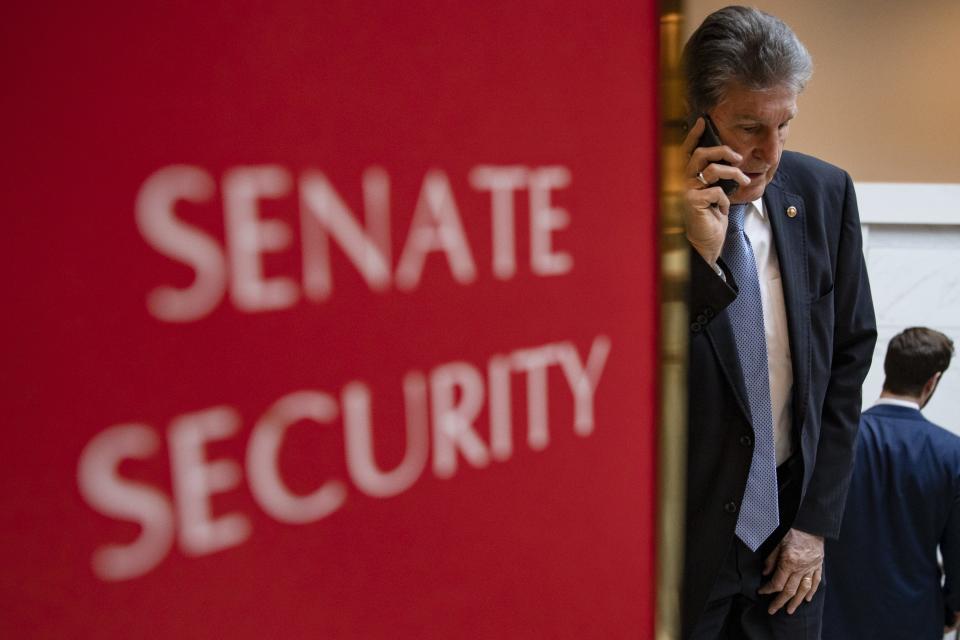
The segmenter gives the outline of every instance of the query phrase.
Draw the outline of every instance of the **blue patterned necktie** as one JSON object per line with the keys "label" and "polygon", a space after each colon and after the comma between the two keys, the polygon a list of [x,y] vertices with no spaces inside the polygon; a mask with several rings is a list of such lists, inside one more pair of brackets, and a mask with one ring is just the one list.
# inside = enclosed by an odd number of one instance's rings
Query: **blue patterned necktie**
{"label": "blue patterned necktie", "polygon": [[778,489],[768,366],[762,304],[755,257],[749,239],[743,230],[748,204],[730,205],[727,233],[722,256],[740,288],[737,297],[726,309],[733,328],[737,350],[744,378],[754,433],[754,448],[747,482],[736,526],[736,535],[754,552],[779,525]]}

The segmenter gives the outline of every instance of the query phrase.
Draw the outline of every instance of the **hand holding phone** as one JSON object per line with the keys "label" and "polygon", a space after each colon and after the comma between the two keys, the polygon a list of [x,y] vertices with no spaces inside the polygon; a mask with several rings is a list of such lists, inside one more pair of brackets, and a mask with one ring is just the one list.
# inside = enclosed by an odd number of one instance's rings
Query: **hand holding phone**
{"label": "hand holding phone", "polygon": [[[721,140],[714,124],[708,115],[705,113],[701,115],[705,123],[704,131],[697,144],[697,147],[711,147],[724,146]],[[728,197],[733,195],[737,190],[739,185],[735,180],[729,179],[721,179],[709,186],[720,186],[721,188]],[[720,160],[715,163],[730,166],[728,161]]]}
{"label": "hand holding phone", "polygon": [[[688,131],[681,147],[687,156],[687,162],[684,168],[684,224],[687,240],[708,264],[715,267],[726,237],[729,200],[741,181],[749,183],[749,178],[736,167],[743,161],[742,156],[720,140],[715,126],[708,116],[703,116],[703,126],[697,121],[692,131]],[[710,184],[707,180],[727,176]],[[712,177],[705,177],[704,173]]]}

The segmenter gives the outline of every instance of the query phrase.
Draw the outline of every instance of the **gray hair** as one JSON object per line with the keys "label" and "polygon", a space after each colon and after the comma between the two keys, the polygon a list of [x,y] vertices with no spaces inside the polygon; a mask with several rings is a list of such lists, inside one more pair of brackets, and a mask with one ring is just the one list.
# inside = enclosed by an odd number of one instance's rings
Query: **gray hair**
{"label": "gray hair", "polygon": [[800,93],[812,75],[813,65],[809,53],[790,28],[780,19],[755,9],[741,6],[728,6],[709,15],[689,39],[683,50],[683,64],[687,88],[687,105],[691,119],[714,107],[722,100],[727,89],[735,83],[753,90],[762,90],[781,87],[789,87]]}

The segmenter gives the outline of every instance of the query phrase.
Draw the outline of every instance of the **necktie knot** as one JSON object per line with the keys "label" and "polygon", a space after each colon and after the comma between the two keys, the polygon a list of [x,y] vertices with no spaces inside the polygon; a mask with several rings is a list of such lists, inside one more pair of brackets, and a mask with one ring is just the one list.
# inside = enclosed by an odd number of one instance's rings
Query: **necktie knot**
{"label": "necktie knot", "polygon": [[745,218],[747,208],[747,204],[731,204],[729,209],[728,218],[728,233],[735,232],[742,232],[744,228]]}

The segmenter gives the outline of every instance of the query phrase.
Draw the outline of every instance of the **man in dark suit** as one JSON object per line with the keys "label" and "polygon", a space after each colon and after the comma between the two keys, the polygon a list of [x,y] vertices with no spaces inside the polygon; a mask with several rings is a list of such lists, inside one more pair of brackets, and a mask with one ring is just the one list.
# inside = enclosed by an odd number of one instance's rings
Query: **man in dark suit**
{"label": "man in dark suit", "polygon": [[[827,640],[866,638],[871,640],[940,639],[947,630],[956,626],[956,613],[960,605],[960,438],[926,420],[919,411],[928,403],[953,354],[953,342],[940,332],[925,328],[909,328],[891,339],[884,362],[885,380],[879,401],[861,416],[854,470],[839,539],[828,541],[826,553],[827,574],[830,582],[826,595],[823,636]],[[938,546],[943,558],[944,584],[937,560]]]}
{"label": "man in dark suit", "polygon": [[[686,638],[818,638],[822,613],[824,539],[837,536],[849,480],[860,407],[860,392],[876,339],[874,315],[862,252],[859,218],[852,181],[844,171],[809,156],[782,151],[800,94],[813,70],[807,51],[783,21],[751,8],[728,7],[708,16],[683,49],[688,105],[693,125],[684,144],[689,157],[685,170],[685,230],[691,247],[688,394],[689,423],[683,621]],[[720,141],[697,146],[707,124],[703,116],[711,118]],[[735,181],[737,190],[728,196],[718,180]]]}

